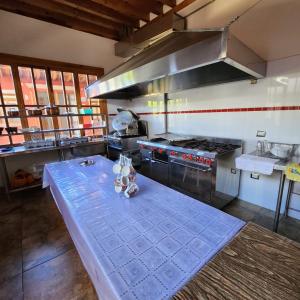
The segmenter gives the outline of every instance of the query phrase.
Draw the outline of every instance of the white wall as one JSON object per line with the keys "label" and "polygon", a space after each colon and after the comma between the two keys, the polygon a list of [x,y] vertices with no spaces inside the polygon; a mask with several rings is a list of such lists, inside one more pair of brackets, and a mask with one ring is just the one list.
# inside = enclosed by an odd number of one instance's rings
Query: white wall
{"label": "white wall", "polygon": [[[299,130],[300,126],[300,56],[268,62],[268,74],[266,78],[258,81],[257,84],[252,84],[248,81],[243,81],[187,90],[169,95],[168,112],[174,112],[168,115],[169,126],[168,131],[178,133],[242,139],[245,143],[243,152],[248,153],[255,150],[257,141],[256,130],[266,130],[267,134],[266,139],[271,141],[300,144]],[[261,176],[259,180],[250,179],[250,173],[243,172],[241,182],[240,199],[271,209],[275,210],[277,192],[279,181],[279,174],[274,173],[273,176]],[[150,122],[151,134],[163,132],[164,115],[154,115],[158,111],[163,111],[163,107],[157,97],[148,96],[127,102],[127,107],[132,109]],[[297,110],[253,111],[221,112],[201,113],[202,110],[210,110],[230,108],[277,107],[279,106],[298,106]],[[300,209],[300,196],[295,194],[292,199],[292,208]],[[126,100],[120,103],[110,100],[109,105],[111,114],[117,105],[126,106]],[[300,218],[300,214],[291,210],[290,215]],[[196,113],[189,113],[184,111],[201,111]],[[148,114],[153,111],[153,115]]]}
{"label": "white wall", "polygon": [[72,63],[99,67],[103,67],[106,73],[124,60],[114,55],[114,45],[115,41],[53,24],[11,13],[0,10],[0,52],[4,53],[46,59],[55,60]]}

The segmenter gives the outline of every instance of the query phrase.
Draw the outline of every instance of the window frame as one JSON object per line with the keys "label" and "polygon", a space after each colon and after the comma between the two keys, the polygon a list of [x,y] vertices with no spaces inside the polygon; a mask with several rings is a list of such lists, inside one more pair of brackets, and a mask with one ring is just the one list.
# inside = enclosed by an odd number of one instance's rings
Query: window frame
{"label": "window frame", "polygon": [[[13,79],[17,103],[14,107],[18,107],[19,111],[25,111],[26,108],[35,107],[45,107],[45,104],[41,105],[39,102],[34,73],[34,69],[39,69],[45,71],[46,80],[49,104],[55,105],[54,90],[51,75],[51,71],[55,71],[60,72],[62,79],[62,83],[64,95],[65,105],[56,105],[60,107],[72,108],[76,107],[78,112],[74,117],[78,117],[78,122],[83,125],[84,114],[80,114],[80,108],[84,107],[81,102],[79,74],[84,74],[87,76],[88,84],[90,84],[89,80],[90,76],[96,76],[98,80],[103,75],[104,71],[103,68],[99,68],[68,63],[27,57],[4,54],[0,53],[0,65],[10,65]],[[98,116],[98,117],[103,115],[106,122],[102,129],[73,128],[71,118],[75,115],[61,116],[50,116],[53,124],[53,134],[63,132],[68,132],[69,137],[72,137],[74,131],[79,131],[81,136],[85,136],[87,131],[92,130],[92,136],[102,136],[108,132],[108,122],[107,103],[105,99],[99,99],[98,105],[90,105],[86,107],[95,107],[99,108],[100,113],[94,113],[90,115],[91,119]],[[36,98],[36,105],[25,105],[22,88],[19,70],[20,67],[30,68],[35,98]],[[73,77],[74,91],[74,95],[77,103],[73,105],[68,105],[68,100],[66,95],[64,73],[71,73]],[[9,127],[9,119],[12,118],[8,116],[6,110],[10,105],[5,104],[1,87],[0,85],[0,106],[3,110],[3,115],[2,117],[5,121],[6,127]],[[32,116],[27,116],[21,113],[16,119],[19,119],[23,129],[28,127],[28,120]],[[4,134],[1,136],[8,136],[9,140],[9,144],[0,144],[0,147],[7,146],[15,146],[21,143],[14,143],[13,138],[16,134]],[[59,117],[67,117],[68,123],[68,128],[59,128]],[[47,131],[43,129],[42,119],[45,116],[36,116],[39,120],[41,137],[44,139]],[[17,135],[23,135],[25,141],[31,139],[33,135],[18,132]],[[96,134],[94,130],[98,130],[101,134]]]}

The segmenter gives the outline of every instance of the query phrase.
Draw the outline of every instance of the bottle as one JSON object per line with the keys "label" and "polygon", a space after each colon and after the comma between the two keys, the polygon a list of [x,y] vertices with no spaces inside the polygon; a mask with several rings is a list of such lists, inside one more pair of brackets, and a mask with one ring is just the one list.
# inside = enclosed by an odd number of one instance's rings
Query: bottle
{"label": "bottle", "polygon": [[256,148],[257,152],[262,153],[264,153],[264,145],[263,141],[259,140],[258,142],[257,140],[257,147]]}

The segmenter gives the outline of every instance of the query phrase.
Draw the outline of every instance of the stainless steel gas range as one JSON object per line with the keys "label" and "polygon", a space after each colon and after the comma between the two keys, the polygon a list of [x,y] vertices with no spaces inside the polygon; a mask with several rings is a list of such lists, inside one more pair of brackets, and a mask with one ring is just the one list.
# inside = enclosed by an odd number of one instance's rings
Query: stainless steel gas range
{"label": "stainless steel gas range", "polygon": [[143,175],[147,176],[168,186],[218,208],[222,208],[239,195],[240,171],[235,168],[235,157],[241,155],[242,149],[242,140],[192,136],[185,136],[170,134],[163,134],[149,140],[139,140],[138,143],[140,145],[142,166],[140,171]]}
{"label": "stainless steel gas range", "polygon": [[132,162],[134,166],[140,166],[141,162],[140,151],[139,146],[137,143],[138,140],[148,139],[146,135],[124,135],[120,136],[111,134],[107,136],[108,156],[108,158],[114,161],[119,159],[120,154],[122,154],[128,157],[132,158]]}

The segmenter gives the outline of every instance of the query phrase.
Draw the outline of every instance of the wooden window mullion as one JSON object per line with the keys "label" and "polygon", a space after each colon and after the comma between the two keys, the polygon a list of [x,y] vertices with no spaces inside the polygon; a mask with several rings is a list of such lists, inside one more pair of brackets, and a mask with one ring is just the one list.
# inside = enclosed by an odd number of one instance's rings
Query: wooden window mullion
{"label": "wooden window mullion", "polygon": [[[89,105],[90,109],[93,109],[91,100],[89,99],[88,98],[89,103],[90,107]],[[90,84],[90,82],[88,74],[86,74],[87,78],[87,83]],[[91,118],[92,122],[94,120],[94,116],[92,114]],[[95,129],[92,129],[93,135],[95,135]],[[94,127],[93,125],[92,127]]]}
{"label": "wooden window mullion", "polygon": [[[3,95],[2,92],[2,88],[0,84],[0,101],[2,106],[3,114],[5,122],[7,129],[9,126],[9,122],[7,117],[6,108],[4,101]],[[8,135],[10,145],[14,144],[13,143],[11,135]]]}
{"label": "wooden window mullion", "polygon": [[[34,75],[33,68],[30,68],[31,72],[32,79],[34,90],[36,101],[36,103],[39,109],[40,109],[39,98],[38,100],[38,95],[36,87],[35,79]],[[39,118],[40,127],[42,131],[43,131],[42,116],[37,117]],[[45,137],[44,133],[42,133],[42,138],[45,139]]]}
{"label": "wooden window mullion", "polygon": [[[80,86],[79,81],[79,77],[78,72],[74,73],[73,72],[74,79],[74,83],[76,99],[78,114],[80,114],[80,108],[82,107],[81,103]],[[82,125],[83,123],[83,117],[81,116],[79,116],[79,121]],[[81,129],[83,130],[80,130],[81,136],[85,136],[85,130]]]}
{"label": "wooden window mullion", "polygon": [[[108,133],[108,116],[107,101],[106,99],[102,99],[99,104],[100,108],[100,113],[105,115],[105,120],[106,124],[105,128],[101,129],[106,131],[105,132],[104,134],[107,135]],[[102,120],[102,115],[101,118]],[[103,131],[102,132],[103,134]]]}
{"label": "wooden window mullion", "polygon": [[[19,74],[18,67],[17,65],[11,65],[12,74],[14,83],[15,91],[17,102],[18,107],[20,112],[20,116],[21,116],[20,120],[22,127],[23,128],[27,128],[29,127],[28,122],[28,120],[26,116],[26,112],[23,94],[22,89],[22,87]],[[30,135],[24,135],[24,139],[28,141],[29,139],[30,141]]]}
{"label": "wooden window mullion", "polygon": [[[45,70],[47,85],[48,92],[50,105],[55,105],[55,102],[53,88],[51,77],[50,69],[48,68],[45,69]],[[58,117],[54,116],[52,116],[53,126],[54,129],[58,129],[59,127],[58,121]]]}
{"label": "wooden window mullion", "polygon": [[[60,71],[61,75],[63,88],[64,102],[67,106],[67,107],[69,111],[69,106],[68,99],[66,93],[65,85],[64,74],[65,73],[61,72]],[[70,138],[71,136],[72,138],[71,130],[70,130],[71,128],[70,121],[69,117],[70,118],[69,114],[67,117],[68,125],[69,130],[68,130]]]}

